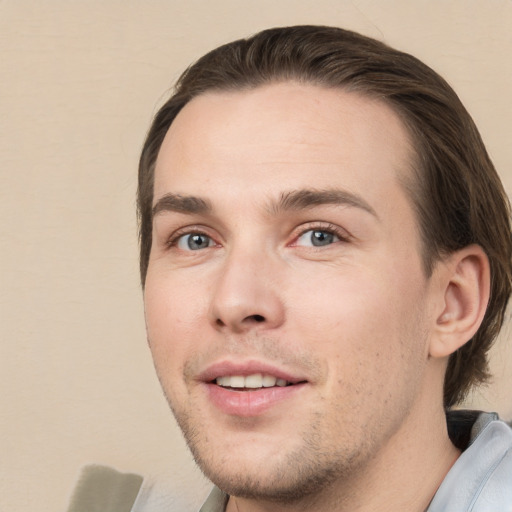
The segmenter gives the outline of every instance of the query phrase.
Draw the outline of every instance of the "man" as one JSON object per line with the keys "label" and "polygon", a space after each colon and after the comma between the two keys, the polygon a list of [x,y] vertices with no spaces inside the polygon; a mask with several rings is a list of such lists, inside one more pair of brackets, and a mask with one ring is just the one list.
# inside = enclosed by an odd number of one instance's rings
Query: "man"
{"label": "man", "polygon": [[352,32],[326,27],[292,27],[269,30],[211,51],[183,74],[171,99],[159,111],[148,134],[140,161],[138,198],[141,244],[141,269],[149,343],[162,387],[198,465],[216,486],[201,511],[463,511],[512,510],[512,432],[494,415],[451,411],[473,387],[488,378],[486,354],[501,326],[511,287],[511,243],[508,200],[472,120],[453,91],[436,73],[414,58]]}

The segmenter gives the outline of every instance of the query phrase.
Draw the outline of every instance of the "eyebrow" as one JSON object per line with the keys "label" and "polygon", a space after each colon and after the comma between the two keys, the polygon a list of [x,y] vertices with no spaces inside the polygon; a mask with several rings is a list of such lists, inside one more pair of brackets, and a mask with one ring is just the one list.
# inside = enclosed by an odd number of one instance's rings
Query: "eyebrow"
{"label": "eyebrow", "polygon": [[200,197],[190,196],[185,196],[178,194],[168,193],[161,197],[155,204],[152,209],[152,216],[154,217],[163,212],[174,212],[190,214],[202,214],[209,213],[214,209],[209,201]]}
{"label": "eyebrow", "polygon": [[[340,189],[326,189],[322,190],[312,189],[300,189],[281,193],[280,198],[276,201],[271,201],[268,206],[267,210],[271,215],[275,216],[283,212],[303,210],[312,208],[323,205],[338,205],[354,207],[364,210],[374,216],[378,219],[378,215],[371,205],[360,196],[351,192]],[[153,217],[164,212],[175,212],[189,214],[207,214],[212,213],[213,209],[212,203],[207,199],[194,196],[184,196],[180,194],[168,193],[161,197],[155,204],[152,209],[152,213]]]}
{"label": "eyebrow", "polygon": [[355,207],[363,210],[374,216],[378,219],[378,215],[372,206],[360,196],[346,190],[338,189],[325,189],[321,190],[313,189],[302,189],[282,193],[278,202],[270,205],[270,212],[275,215],[283,211],[293,211],[307,209],[323,205],[337,205]]}

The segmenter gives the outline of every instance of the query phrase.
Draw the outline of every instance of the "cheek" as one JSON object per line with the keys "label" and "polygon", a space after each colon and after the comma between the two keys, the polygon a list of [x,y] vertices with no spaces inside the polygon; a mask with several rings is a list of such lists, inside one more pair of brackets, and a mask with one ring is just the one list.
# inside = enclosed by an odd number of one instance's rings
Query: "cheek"
{"label": "cheek", "polygon": [[388,317],[387,311],[391,305],[390,298],[385,284],[378,280],[355,272],[338,272],[334,271],[324,275],[316,273],[309,278],[303,278],[300,282],[296,281],[287,293],[288,297],[286,301],[295,321],[300,323],[302,328],[310,331],[316,329],[323,333],[343,331],[347,334],[359,330],[367,331],[380,322],[381,318]]}
{"label": "cheek", "polygon": [[157,368],[166,368],[166,373],[170,373],[167,369],[172,367],[174,375],[178,371],[180,376],[186,352],[196,347],[201,341],[201,334],[198,330],[198,318],[204,316],[205,302],[200,290],[185,286],[173,279],[161,276],[154,276],[148,273],[144,296],[144,300],[147,335],[151,351]]}
{"label": "cheek", "polygon": [[418,356],[411,353],[422,349],[423,333],[421,307],[423,298],[420,286],[390,272],[374,273],[358,273],[354,270],[345,274],[333,272],[324,277],[316,275],[314,279],[303,280],[301,286],[288,295],[288,310],[293,318],[300,339],[306,342],[329,361],[329,365],[343,367],[335,372],[341,375],[365,375],[372,379],[381,377],[373,374],[384,372],[389,376],[403,365],[405,359]]}

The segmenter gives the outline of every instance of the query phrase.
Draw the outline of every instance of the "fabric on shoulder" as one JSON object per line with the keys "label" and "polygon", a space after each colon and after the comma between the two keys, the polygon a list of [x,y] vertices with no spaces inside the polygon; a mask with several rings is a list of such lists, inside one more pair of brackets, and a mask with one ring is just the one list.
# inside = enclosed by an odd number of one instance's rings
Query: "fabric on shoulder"
{"label": "fabric on shoulder", "polygon": [[229,496],[218,488],[214,487],[211,492],[206,501],[198,512],[224,512],[226,508]]}
{"label": "fabric on shoulder", "polygon": [[[448,415],[449,430],[460,428],[467,431],[458,433],[457,440],[468,438],[468,445],[446,476],[434,497],[429,507],[428,512],[505,512],[512,512],[512,430],[508,424],[499,420],[497,415],[493,413],[483,413],[473,414],[467,411],[452,411]],[[473,424],[468,418],[474,417]]]}
{"label": "fabric on shoulder", "polygon": [[82,469],[79,479],[70,501],[67,512],[131,512],[133,504],[139,492],[143,479],[140,475],[129,473],[122,473],[112,468],[99,465],[88,465]]}

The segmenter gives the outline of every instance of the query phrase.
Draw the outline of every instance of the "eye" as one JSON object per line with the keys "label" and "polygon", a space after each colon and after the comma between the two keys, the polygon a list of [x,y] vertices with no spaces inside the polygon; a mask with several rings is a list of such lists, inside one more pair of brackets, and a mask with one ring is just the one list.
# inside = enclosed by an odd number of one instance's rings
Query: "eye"
{"label": "eye", "polygon": [[174,243],[176,247],[182,250],[187,251],[195,251],[211,247],[215,245],[214,241],[207,235],[203,233],[189,233],[178,237]]}
{"label": "eye", "polygon": [[324,229],[310,229],[301,234],[294,245],[319,247],[326,246],[330,245],[341,240],[339,236],[332,232],[328,230]]}

